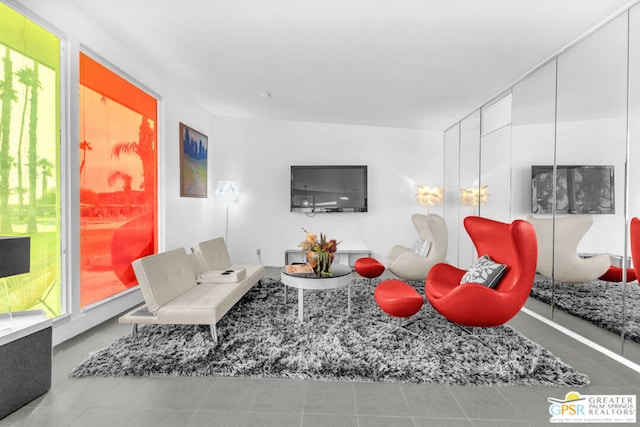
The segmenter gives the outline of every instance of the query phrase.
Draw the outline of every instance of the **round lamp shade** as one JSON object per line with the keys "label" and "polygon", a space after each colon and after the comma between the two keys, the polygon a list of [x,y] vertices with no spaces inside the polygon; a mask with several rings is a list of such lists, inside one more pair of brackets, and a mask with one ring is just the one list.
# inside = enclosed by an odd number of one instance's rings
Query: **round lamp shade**
{"label": "round lamp shade", "polygon": [[240,185],[235,181],[226,180],[222,180],[218,182],[216,189],[216,194],[220,200],[226,203],[236,202],[238,200],[240,193]]}

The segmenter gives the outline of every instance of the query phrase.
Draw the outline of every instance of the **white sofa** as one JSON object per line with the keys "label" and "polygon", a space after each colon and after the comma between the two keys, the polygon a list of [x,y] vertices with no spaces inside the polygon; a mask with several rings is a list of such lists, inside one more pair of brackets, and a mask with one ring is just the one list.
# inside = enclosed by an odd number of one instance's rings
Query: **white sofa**
{"label": "white sofa", "polygon": [[[182,248],[156,254],[135,260],[132,264],[145,301],[144,305],[136,308],[119,318],[119,322],[133,324],[133,333],[136,334],[138,324],[203,324],[210,325],[212,337],[217,343],[217,333],[216,324],[264,274],[264,265],[232,266],[223,238],[218,238],[199,244],[194,248],[194,252],[189,254]],[[229,270],[234,271],[225,275],[220,274]]]}

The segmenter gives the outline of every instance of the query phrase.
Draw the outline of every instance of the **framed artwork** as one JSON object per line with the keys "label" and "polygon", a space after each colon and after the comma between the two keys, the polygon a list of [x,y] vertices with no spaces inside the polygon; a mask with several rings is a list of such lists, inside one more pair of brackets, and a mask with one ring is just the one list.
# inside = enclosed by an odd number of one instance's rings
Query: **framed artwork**
{"label": "framed artwork", "polygon": [[208,137],[205,135],[180,122],[180,193],[181,197],[190,197],[207,198],[207,167]]}

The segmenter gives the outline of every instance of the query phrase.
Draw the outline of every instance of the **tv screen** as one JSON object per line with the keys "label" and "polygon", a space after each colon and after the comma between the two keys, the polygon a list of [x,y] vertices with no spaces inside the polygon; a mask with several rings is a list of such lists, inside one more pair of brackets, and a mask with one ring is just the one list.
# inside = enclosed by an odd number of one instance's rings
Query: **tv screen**
{"label": "tv screen", "polygon": [[[563,165],[557,166],[556,193],[556,213],[583,214],[615,214],[615,206],[614,167],[610,165],[582,166]],[[533,165],[532,169],[531,200],[533,213],[552,213],[553,201],[553,166],[537,166]]]}
{"label": "tv screen", "polygon": [[323,166],[299,165],[301,166],[291,166],[291,189],[290,208],[291,212],[367,212],[368,208],[367,199],[367,166],[360,165],[344,166],[327,165]]}

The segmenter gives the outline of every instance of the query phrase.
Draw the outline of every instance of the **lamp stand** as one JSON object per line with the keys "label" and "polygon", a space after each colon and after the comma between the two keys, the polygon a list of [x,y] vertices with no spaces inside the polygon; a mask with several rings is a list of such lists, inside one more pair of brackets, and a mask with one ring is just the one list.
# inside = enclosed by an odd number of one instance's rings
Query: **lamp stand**
{"label": "lamp stand", "polygon": [[228,236],[228,208],[229,204],[227,203],[225,204],[226,210],[225,231],[225,244],[227,247],[227,248],[229,247]]}

